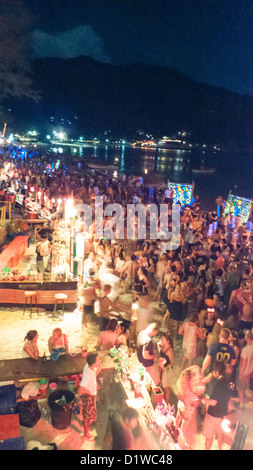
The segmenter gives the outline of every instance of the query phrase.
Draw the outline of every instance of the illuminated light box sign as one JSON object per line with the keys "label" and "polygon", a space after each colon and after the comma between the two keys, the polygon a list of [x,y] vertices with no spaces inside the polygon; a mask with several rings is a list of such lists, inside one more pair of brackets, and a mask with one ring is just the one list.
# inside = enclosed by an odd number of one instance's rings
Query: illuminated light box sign
{"label": "illuminated light box sign", "polygon": [[174,193],[173,196],[173,203],[175,204],[179,202],[182,205],[180,206],[191,205],[192,201],[192,199],[193,185],[188,184],[172,183],[168,181],[168,189],[172,189]]}
{"label": "illuminated light box sign", "polygon": [[247,222],[251,212],[252,206],[253,201],[249,199],[243,198],[230,194],[229,193],[227,200],[224,211],[225,214],[231,214],[231,213],[235,216],[240,218],[242,223],[246,223]]}

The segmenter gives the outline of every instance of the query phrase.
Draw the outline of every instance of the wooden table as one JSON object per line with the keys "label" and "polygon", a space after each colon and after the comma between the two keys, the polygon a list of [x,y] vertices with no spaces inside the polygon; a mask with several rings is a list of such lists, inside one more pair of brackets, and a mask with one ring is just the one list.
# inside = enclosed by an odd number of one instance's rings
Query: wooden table
{"label": "wooden table", "polygon": [[[30,358],[24,358],[4,360],[0,361],[0,382],[5,381],[9,381],[33,379],[59,377],[78,374],[82,374],[86,362],[86,358],[83,358],[79,352],[75,357],[68,354],[60,356],[57,361],[48,360],[44,363],[41,357],[37,360]],[[115,365],[112,359],[107,355],[101,355],[102,351],[97,353],[100,357],[103,370],[115,369]]]}
{"label": "wooden table", "polygon": [[83,358],[80,353],[73,357],[67,354],[59,357],[57,361],[48,360],[44,363],[41,358],[35,360],[31,358],[25,358],[4,360],[0,361],[0,381],[24,380],[29,379],[36,379],[44,377],[48,378],[65,376],[66,375],[72,375],[82,373],[84,367],[86,363],[86,358]]}
{"label": "wooden table", "polygon": [[[137,407],[137,411],[139,415],[139,422],[141,431],[139,437],[135,439],[134,450],[160,450],[169,450],[168,443],[174,445],[173,439],[168,432],[167,434],[168,440],[164,448],[163,442],[160,441],[160,433],[159,428],[150,430],[145,416],[148,409],[153,412],[154,408],[151,399],[150,395],[146,388],[146,383],[150,383],[150,377],[146,370],[144,373],[144,380],[139,382],[142,384],[141,391],[142,397],[144,401],[144,406]],[[128,384],[122,380],[119,383],[125,399],[126,405],[132,407],[131,400],[133,400],[135,396],[133,388],[126,385]],[[136,353],[132,357],[133,371],[136,371],[139,363]],[[183,450],[187,449],[185,446],[182,433],[178,440],[180,447]],[[163,399],[163,404],[166,408],[166,402]]]}

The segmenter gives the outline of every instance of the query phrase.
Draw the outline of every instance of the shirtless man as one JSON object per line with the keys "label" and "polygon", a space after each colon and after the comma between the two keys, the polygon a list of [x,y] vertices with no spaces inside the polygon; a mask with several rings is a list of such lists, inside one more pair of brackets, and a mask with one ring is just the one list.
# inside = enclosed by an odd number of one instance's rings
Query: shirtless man
{"label": "shirtless man", "polygon": [[243,306],[241,311],[239,311],[239,323],[238,327],[239,331],[251,330],[253,325],[252,316],[252,309],[253,303],[252,296],[250,292],[249,291],[247,296],[240,293],[236,296],[239,301]]}
{"label": "shirtless man", "polygon": [[[131,289],[134,282],[134,279],[137,274],[138,267],[139,267],[136,256],[132,255],[130,260],[126,262],[124,267],[121,272],[121,279],[125,279],[125,291],[127,292]],[[125,277],[126,274],[126,279]]]}
{"label": "shirtless man", "polygon": [[160,257],[160,258],[156,265],[156,271],[155,275],[160,287],[161,281],[161,280],[166,271],[167,265],[167,258],[166,254],[162,254]]}
{"label": "shirtless man", "polygon": [[[252,298],[250,290],[249,285],[246,281],[242,281],[240,285],[239,289],[234,289],[231,293],[231,294],[228,307],[230,308],[234,306],[237,310],[238,311],[239,321],[250,322],[251,320],[251,313],[249,305],[251,305],[251,309],[252,307]],[[242,329],[251,329],[251,327],[246,325],[241,324],[244,328]]]}
{"label": "shirtless man", "polygon": [[160,257],[160,258],[156,265],[156,269],[155,276],[157,284],[158,292],[158,299],[159,305],[161,302],[161,297],[163,285],[164,277],[166,275],[167,267],[167,257],[165,253],[163,253]]}
{"label": "shirtless man", "polygon": [[[82,323],[86,328],[88,321],[89,323],[94,315],[94,304],[97,299],[96,290],[97,289],[101,288],[100,282],[96,279],[90,276],[87,280],[88,282],[84,283],[84,286],[80,289],[79,298],[80,302],[82,306],[83,313],[82,314]],[[90,272],[93,273],[92,269]]]}
{"label": "shirtless man", "polygon": [[129,315],[130,315],[130,306],[128,309],[126,305],[119,303],[121,302],[114,302],[108,298],[109,293],[110,295],[111,290],[111,286],[109,285],[105,285],[103,289],[103,296],[99,298],[100,310],[100,331],[105,331],[109,322],[110,317],[112,316],[118,318],[117,314],[113,313],[113,311],[119,313],[123,311]]}

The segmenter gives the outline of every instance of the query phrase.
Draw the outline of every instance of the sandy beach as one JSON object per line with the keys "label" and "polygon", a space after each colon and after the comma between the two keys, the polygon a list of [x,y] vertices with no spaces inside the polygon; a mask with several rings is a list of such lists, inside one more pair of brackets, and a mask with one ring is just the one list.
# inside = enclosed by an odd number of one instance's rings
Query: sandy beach
{"label": "sandy beach", "polygon": [[[48,339],[53,329],[59,326],[68,337],[71,354],[79,351],[84,344],[90,351],[95,348],[99,331],[98,325],[91,323],[84,329],[81,324],[81,314],[77,312],[65,312],[61,319],[53,320],[50,312],[39,312],[38,316],[35,309],[31,319],[29,309],[23,316],[23,310],[14,308],[0,308],[0,359],[10,359],[22,357],[22,350],[25,334],[30,329],[37,329],[39,333],[38,344],[41,356],[45,351],[48,355]],[[36,440],[44,444],[55,442],[59,450],[105,450],[110,448],[110,434],[109,413],[113,410],[120,410],[120,398],[113,390],[111,396],[107,397],[105,402],[98,402],[97,406],[98,418],[95,429],[98,438],[93,442],[85,441],[82,436],[82,425],[81,416],[73,415],[70,427],[61,431],[53,428],[51,424],[50,411],[46,398],[38,401],[42,413],[42,417],[32,429],[20,425],[20,435],[24,437],[26,445],[30,440]],[[253,402],[251,397],[247,397],[244,411],[237,411],[231,414],[229,419],[234,426],[238,421],[249,425],[249,431],[245,445],[245,449],[249,450],[253,448],[253,431],[250,425],[253,418]],[[179,376],[182,355],[181,348],[181,339],[175,342],[175,374]],[[202,426],[202,421],[199,415],[198,422],[198,432],[196,438],[196,448],[204,451],[204,439],[201,432]],[[223,446],[224,450],[230,450],[234,431],[233,429]],[[176,403],[176,388],[173,386],[171,401]],[[217,444],[215,440],[211,449],[217,450]],[[196,362],[201,364],[202,357],[198,357]],[[47,417],[43,414],[46,409]]]}

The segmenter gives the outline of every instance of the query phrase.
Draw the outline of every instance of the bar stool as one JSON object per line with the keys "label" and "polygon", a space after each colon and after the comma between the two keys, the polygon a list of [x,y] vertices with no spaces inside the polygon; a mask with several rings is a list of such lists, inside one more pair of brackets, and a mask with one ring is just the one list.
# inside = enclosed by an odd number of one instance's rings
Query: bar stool
{"label": "bar stool", "polygon": [[58,303],[60,300],[62,303],[62,317],[64,314],[64,301],[69,297],[66,294],[62,293],[57,293],[55,296],[55,302],[53,314],[53,320],[57,311]]}
{"label": "bar stool", "polygon": [[38,315],[38,310],[37,295],[37,291],[26,291],[24,292],[25,300],[25,306],[23,312],[23,317],[26,311],[27,303],[30,302],[30,319],[32,316],[32,311],[33,301],[33,297],[35,300],[35,304],[37,312]]}

